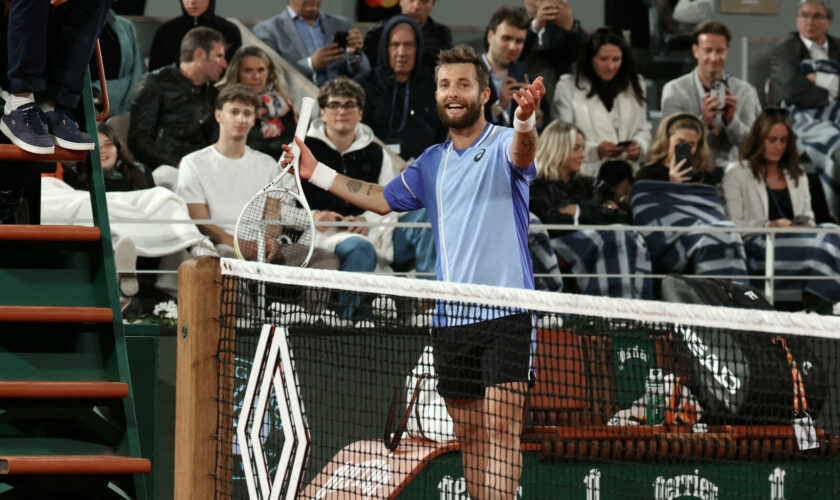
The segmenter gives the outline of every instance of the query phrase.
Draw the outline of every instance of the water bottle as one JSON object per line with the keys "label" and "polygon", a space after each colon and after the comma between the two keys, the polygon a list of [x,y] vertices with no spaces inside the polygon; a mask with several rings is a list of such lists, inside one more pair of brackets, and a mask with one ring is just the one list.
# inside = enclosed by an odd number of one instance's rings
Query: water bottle
{"label": "water bottle", "polygon": [[646,396],[645,400],[646,414],[646,425],[650,426],[663,425],[665,418],[665,388],[664,377],[661,369],[655,368],[650,369],[646,385]]}

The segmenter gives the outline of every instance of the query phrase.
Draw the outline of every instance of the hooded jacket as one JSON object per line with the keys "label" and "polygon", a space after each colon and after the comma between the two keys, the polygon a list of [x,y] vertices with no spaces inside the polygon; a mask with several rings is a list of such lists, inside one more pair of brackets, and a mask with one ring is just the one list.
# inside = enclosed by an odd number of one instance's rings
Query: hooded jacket
{"label": "hooded jacket", "polygon": [[[420,64],[424,46],[423,34],[414,19],[408,16],[400,15],[392,17],[386,24],[380,40],[376,67],[355,79],[363,86],[367,97],[363,116],[363,120],[385,144],[400,144],[400,156],[405,159],[416,158],[428,147],[444,140],[447,131],[440,122],[436,109],[434,77]],[[397,82],[391,68],[388,53],[388,43],[391,31],[399,24],[408,24],[415,32],[417,43],[414,68],[408,81],[404,83]]]}
{"label": "hooded jacket", "polygon": [[226,58],[229,62],[234,53],[241,45],[241,36],[238,28],[232,23],[221,17],[215,15],[215,0],[210,0],[207,10],[199,16],[195,17],[188,15],[181,1],[177,0],[181,7],[182,15],[172,19],[159,26],[154,35],[149,54],[149,71],[153,71],[164,66],[179,62],[181,41],[183,37],[190,29],[200,26],[208,27],[219,31],[224,37],[226,48]]}
{"label": "hooded jacket", "polygon": [[[356,125],[354,142],[343,152],[338,152],[326,134],[326,125],[321,118],[314,120],[308,130],[305,144],[320,161],[342,174],[352,178],[383,185],[395,178],[397,173],[390,158],[380,145],[374,142],[374,136],[370,127],[361,123]],[[303,190],[307,200],[313,210],[330,210],[345,216],[362,216],[369,222],[397,222],[398,216],[395,212],[382,216],[370,211],[364,211],[332,194],[309,183],[303,183]],[[374,246],[382,266],[389,265],[393,260],[393,226],[377,226],[371,227],[365,238]],[[338,244],[351,237],[362,237],[355,233],[337,228],[330,228],[325,231],[317,231],[315,245],[333,252]]]}

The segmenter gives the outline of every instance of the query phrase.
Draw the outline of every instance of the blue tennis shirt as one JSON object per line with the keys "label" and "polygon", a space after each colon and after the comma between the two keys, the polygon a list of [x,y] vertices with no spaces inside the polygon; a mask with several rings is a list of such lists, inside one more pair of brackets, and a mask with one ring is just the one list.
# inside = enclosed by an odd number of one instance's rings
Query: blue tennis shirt
{"label": "blue tennis shirt", "polygon": [[529,182],[537,176],[534,162],[525,169],[518,168],[509,156],[514,130],[488,124],[473,144],[464,150],[455,150],[451,141],[430,147],[411,165],[384,188],[384,195],[391,209],[398,212],[426,208],[435,234],[437,255],[436,272],[438,280],[454,282],[531,289],[535,287],[528,245],[529,206]]}

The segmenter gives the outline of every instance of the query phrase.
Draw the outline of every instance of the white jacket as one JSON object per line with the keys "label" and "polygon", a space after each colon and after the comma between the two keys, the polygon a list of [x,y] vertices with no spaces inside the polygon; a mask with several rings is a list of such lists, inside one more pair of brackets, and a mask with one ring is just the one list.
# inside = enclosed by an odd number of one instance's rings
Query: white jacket
{"label": "white jacket", "polygon": [[[576,87],[574,74],[566,74],[561,77],[556,86],[552,108],[552,115],[563,121],[574,124],[582,131],[586,138],[586,156],[580,172],[584,175],[597,177],[598,171],[605,159],[600,159],[598,153],[598,145],[604,141],[616,143],[633,140],[637,141],[641,148],[640,157],[634,162],[628,160],[635,172],[646,157],[651,143],[651,127],[647,117],[646,103],[639,103],[630,85],[615,98],[613,106],[614,115],[609,112],[597,94],[587,98],[591,88],[588,81],[581,79],[582,90]],[[644,79],[640,76],[640,82],[644,90]]]}
{"label": "white jacket", "polygon": [[[391,265],[394,258],[393,238],[394,226],[384,226],[371,227],[367,236],[361,235],[337,228],[329,228],[324,232],[316,230],[315,243],[316,247],[323,248],[333,253],[337,245],[351,237],[364,237],[372,244],[378,255],[380,269]],[[360,123],[356,125],[356,138],[349,148],[341,154],[343,155],[366,147],[374,141],[374,135],[372,129],[367,125]],[[313,120],[308,130],[307,136],[319,139],[333,149],[338,149],[327,137],[325,131],[325,124],[321,118]],[[397,174],[388,152],[383,151],[383,158],[378,183],[384,185],[391,181]],[[398,214],[394,212],[383,216],[371,211],[366,211],[360,215],[370,222],[398,222]],[[313,213],[318,211],[313,209]]]}
{"label": "white jacket", "polygon": [[[744,162],[738,161],[729,164],[726,168],[722,181],[722,189],[727,217],[737,226],[754,227],[763,227],[769,224],[769,199],[765,182],[755,178],[750,168]],[[808,216],[813,222],[814,214],[811,205],[811,199],[807,175],[801,175],[798,180],[798,184],[785,172],[785,177],[793,211],[795,216]]]}

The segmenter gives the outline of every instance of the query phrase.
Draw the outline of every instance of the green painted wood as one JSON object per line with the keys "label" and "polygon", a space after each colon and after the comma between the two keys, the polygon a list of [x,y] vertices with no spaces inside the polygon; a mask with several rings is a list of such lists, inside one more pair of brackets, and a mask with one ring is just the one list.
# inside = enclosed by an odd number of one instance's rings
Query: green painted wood
{"label": "green painted wood", "polygon": [[[158,402],[158,352],[159,342],[157,336],[150,335],[136,336],[126,333],[127,351],[131,370],[135,400],[135,404],[142,456],[151,459],[155,465],[158,460],[158,423],[159,419]],[[144,476],[147,492],[155,492],[157,488],[157,467],[153,466],[152,471]],[[144,329],[133,329],[135,331]]]}
{"label": "green painted wood", "polygon": [[[85,72],[85,83],[82,94],[85,129],[94,139],[97,148],[90,154],[91,175],[90,192],[94,225],[100,229],[101,236],[100,240],[102,264],[96,273],[95,282],[98,287],[106,296],[114,313],[112,322],[113,330],[113,359],[121,381],[128,383],[131,388],[131,376],[123,327],[114,259],[102,168],[100,160],[98,138],[96,130],[95,112],[91,88],[89,72]],[[120,447],[128,456],[142,457],[138,427],[132,389],[128,398],[123,399],[125,430],[124,439]],[[147,500],[146,482],[142,476],[136,475],[134,479],[135,495],[138,500]]]}

